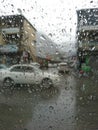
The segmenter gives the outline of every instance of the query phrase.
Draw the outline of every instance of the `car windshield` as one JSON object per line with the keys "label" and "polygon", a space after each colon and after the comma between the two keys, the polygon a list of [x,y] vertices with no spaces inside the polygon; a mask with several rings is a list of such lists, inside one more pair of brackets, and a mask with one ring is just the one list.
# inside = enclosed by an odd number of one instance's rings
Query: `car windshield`
{"label": "car windshield", "polygon": [[0,130],[98,130],[98,0],[0,0]]}

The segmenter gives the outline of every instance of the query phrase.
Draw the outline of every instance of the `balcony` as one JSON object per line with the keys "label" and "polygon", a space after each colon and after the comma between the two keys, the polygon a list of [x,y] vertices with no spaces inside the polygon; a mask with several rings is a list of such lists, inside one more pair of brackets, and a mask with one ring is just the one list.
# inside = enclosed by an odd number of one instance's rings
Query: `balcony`
{"label": "balcony", "polygon": [[80,26],[78,27],[78,31],[95,31],[93,30],[97,31],[98,29],[98,25],[87,25],[85,26]]}
{"label": "balcony", "polygon": [[20,32],[20,29],[18,28],[3,28],[2,31],[3,33],[8,34],[16,34]]}

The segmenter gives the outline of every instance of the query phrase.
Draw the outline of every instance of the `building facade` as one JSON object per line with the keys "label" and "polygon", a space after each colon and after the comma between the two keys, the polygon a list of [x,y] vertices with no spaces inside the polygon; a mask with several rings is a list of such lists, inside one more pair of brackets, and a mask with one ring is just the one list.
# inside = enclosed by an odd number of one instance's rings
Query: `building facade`
{"label": "building facade", "polygon": [[77,38],[78,48],[82,50],[86,50],[87,51],[91,49],[92,50],[97,51],[98,49],[98,8],[88,8],[90,9],[85,9],[77,10]]}
{"label": "building facade", "polygon": [[[89,8],[85,9],[77,10],[77,44],[78,48],[77,52],[79,64],[79,68],[84,68],[84,70],[91,70],[88,68],[92,68],[90,67],[91,65],[91,61],[90,60],[93,55],[94,57],[98,55],[98,8]],[[88,66],[89,64],[90,66]]]}
{"label": "building facade", "polygon": [[[0,19],[0,47],[2,48],[3,47],[7,48],[7,46],[9,46],[14,45],[18,47],[18,53],[21,54],[24,50],[29,52],[31,57],[33,61],[36,61],[36,33],[37,31],[27,19],[22,15],[11,15],[7,16],[1,16]],[[4,50],[3,48],[3,53],[7,53],[9,52],[12,50],[8,51],[7,49]],[[1,49],[0,50],[2,53],[2,49]],[[8,52],[6,52],[7,50]]]}

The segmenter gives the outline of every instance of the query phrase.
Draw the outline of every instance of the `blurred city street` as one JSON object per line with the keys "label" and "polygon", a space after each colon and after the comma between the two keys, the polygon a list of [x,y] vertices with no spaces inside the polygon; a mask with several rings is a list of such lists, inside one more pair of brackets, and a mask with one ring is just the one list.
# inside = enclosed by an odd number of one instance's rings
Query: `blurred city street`
{"label": "blurred city street", "polygon": [[0,130],[98,130],[98,6],[98,0],[79,0],[37,0],[1,0],[0,3]]}
{"label": "blurred city street", "polygon": [[[60,76],[60,82],[56,87],[48,89],[40,89],[39,87],[33,86],[32,87],[32,91],[28,86],[28,88],[24,86],[22,87],[15,87],[12,91],[10,88],[3,90],[1,85],[0,98],[0,130],[97,130],[98,128],[98,84],[97,80],[90,77],[82,77],[80,78],[76,77],[71,73],[67,74],[65,74]],[[51,68],[48,70],[42,70],[44,71],[48,71],[52,73],[58,73],[56,68]]]}

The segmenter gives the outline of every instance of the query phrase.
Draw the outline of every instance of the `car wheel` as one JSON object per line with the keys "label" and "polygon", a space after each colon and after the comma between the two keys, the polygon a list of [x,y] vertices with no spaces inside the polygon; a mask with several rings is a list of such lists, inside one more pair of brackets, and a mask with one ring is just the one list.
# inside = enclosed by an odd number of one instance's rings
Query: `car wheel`
{"label": "car wheel", "polygon": [[44,88],[49,88],[53,86],[53,83],[51,79],[47,78],[46,78],[42,80],[41,87]]}
{"label": "car wheel", "polygon": [[3,83],[3,85],[5,88],[9,87],[13,87],[14,85],[14,81],[10,78],[6,78]]}

